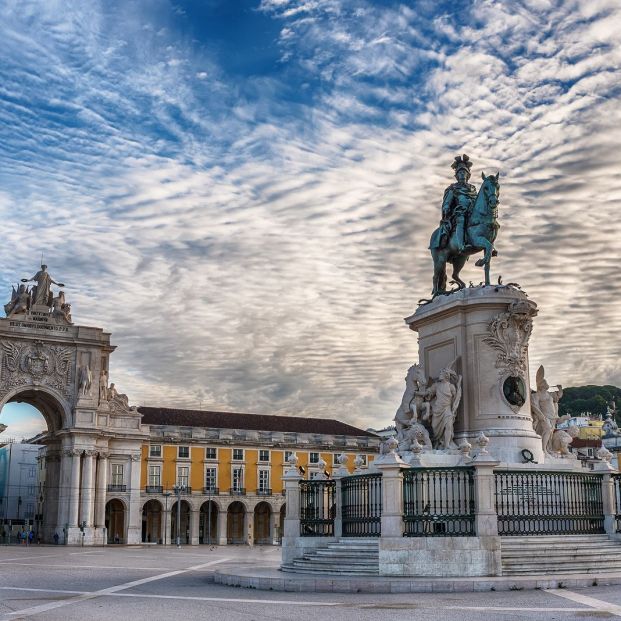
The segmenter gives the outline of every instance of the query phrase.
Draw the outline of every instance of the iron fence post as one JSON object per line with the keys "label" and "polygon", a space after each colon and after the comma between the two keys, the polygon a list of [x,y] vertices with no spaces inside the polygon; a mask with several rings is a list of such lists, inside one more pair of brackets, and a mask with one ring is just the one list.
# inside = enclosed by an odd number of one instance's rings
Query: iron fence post
{"label": "iron fence post", "polygon": [[333,474],[333,478],[335,482],[335,501],[334,524],[334,535],[336,539],[340,539],[343,533],[342,528],[342,481],[343,475],[338,468]]}

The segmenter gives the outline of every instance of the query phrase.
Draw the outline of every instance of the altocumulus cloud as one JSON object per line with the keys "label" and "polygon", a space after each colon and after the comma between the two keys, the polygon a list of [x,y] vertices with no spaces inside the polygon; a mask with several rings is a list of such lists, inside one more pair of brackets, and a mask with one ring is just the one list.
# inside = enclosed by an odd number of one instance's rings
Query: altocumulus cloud
{"label": "altocumulus cloud", "polygon": [[[5,145],[0,154],[0,276],[5,294],[16,277],[32,274],[42,251],[53,275],[66,281],[76,321],[109,329],[119,347],[113,358],[112,379],[138,403],[336,417],[362,426],[387,424],[399,400],[405,370],[416,358],[416,340],[401,321],[430,290],[431,264],[427,247],[454,155],[465,150],[475,162],[474,173],[501,171],[501,229],[494,271],[520,283],[541,308],[531,343],[532,364],[544,363],[551,383],[621,382],[618,260],[621,252],[619,152],[621,35],[618,1],[520,2],[417,3],[264,0],[238,6],[238,17],[258,39],[236,40],[234,52],[210,33],[232,27],[223,3],[213,3],[213,14],[163,1],[126,3],[46,2],[5,2],[1,11],[0,117]],[[482,273],[470,264],[465,277],[479,283]]]}

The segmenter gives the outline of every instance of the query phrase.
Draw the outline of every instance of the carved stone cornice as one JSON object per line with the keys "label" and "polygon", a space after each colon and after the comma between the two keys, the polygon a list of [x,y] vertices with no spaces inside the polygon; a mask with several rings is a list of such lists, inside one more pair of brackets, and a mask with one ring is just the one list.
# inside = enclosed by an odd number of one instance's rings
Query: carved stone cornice
{"label": "carved stone cornice", "polygon": [[105,451],[99,451],[98,454],[100,460],[106,460],[109,458],[110,454],[109,452]]}

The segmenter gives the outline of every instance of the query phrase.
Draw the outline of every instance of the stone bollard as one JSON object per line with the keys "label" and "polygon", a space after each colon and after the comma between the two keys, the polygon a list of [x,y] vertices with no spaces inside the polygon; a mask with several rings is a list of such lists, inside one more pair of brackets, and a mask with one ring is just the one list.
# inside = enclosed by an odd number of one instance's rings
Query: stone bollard
{"label": "stone bollard", "polygon": [[409,467],[393,450],[375,460],[374,465],[382,475],[382,506],[381,529],[381,539],[393,537],[403,538],[403,481],[402,468]]}
{"label": "stone bollard", "polygon": [[498,537],[498,523],[495,500],[495,487],[494,468],[498,466],[499,462],[493,459],[485,459],[483,455],[479,455],[473,459],[470,463],[475,469],[474,477],[475,481],[475,532],[477,537]]}
{"label": "stone bollard", "polygon": [[602,495],[604,519],[604,529],[607,534],[617,537],[616,526],[617,522],[616,517],[616,503],[614,481],[610,473],[605,473],[602,477]]}
{"label": "stone bollard", "polygon": [[300,538],[300,490],[299,483],[301,478],[296,464],[292,464],[285,472],[283,476],[286,499],[286,514],[284,522],[282,542],[282,562],[286,564],[292,561],[297,555],[297,543]]}

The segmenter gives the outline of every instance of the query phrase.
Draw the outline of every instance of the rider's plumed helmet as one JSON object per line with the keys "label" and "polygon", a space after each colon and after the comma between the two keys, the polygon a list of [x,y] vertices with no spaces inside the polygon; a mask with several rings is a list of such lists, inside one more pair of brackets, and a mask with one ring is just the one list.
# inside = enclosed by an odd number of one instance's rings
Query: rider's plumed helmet
{"label": "rider's plumed helmet", "polygon": [[467,155],[465,154],[460,156],[456,156],[454,161],[451,166],[455,173],[455,174],[460,170],[465,170],[469,178],[470,175],[470,168],[472,167],[472,163]]}

